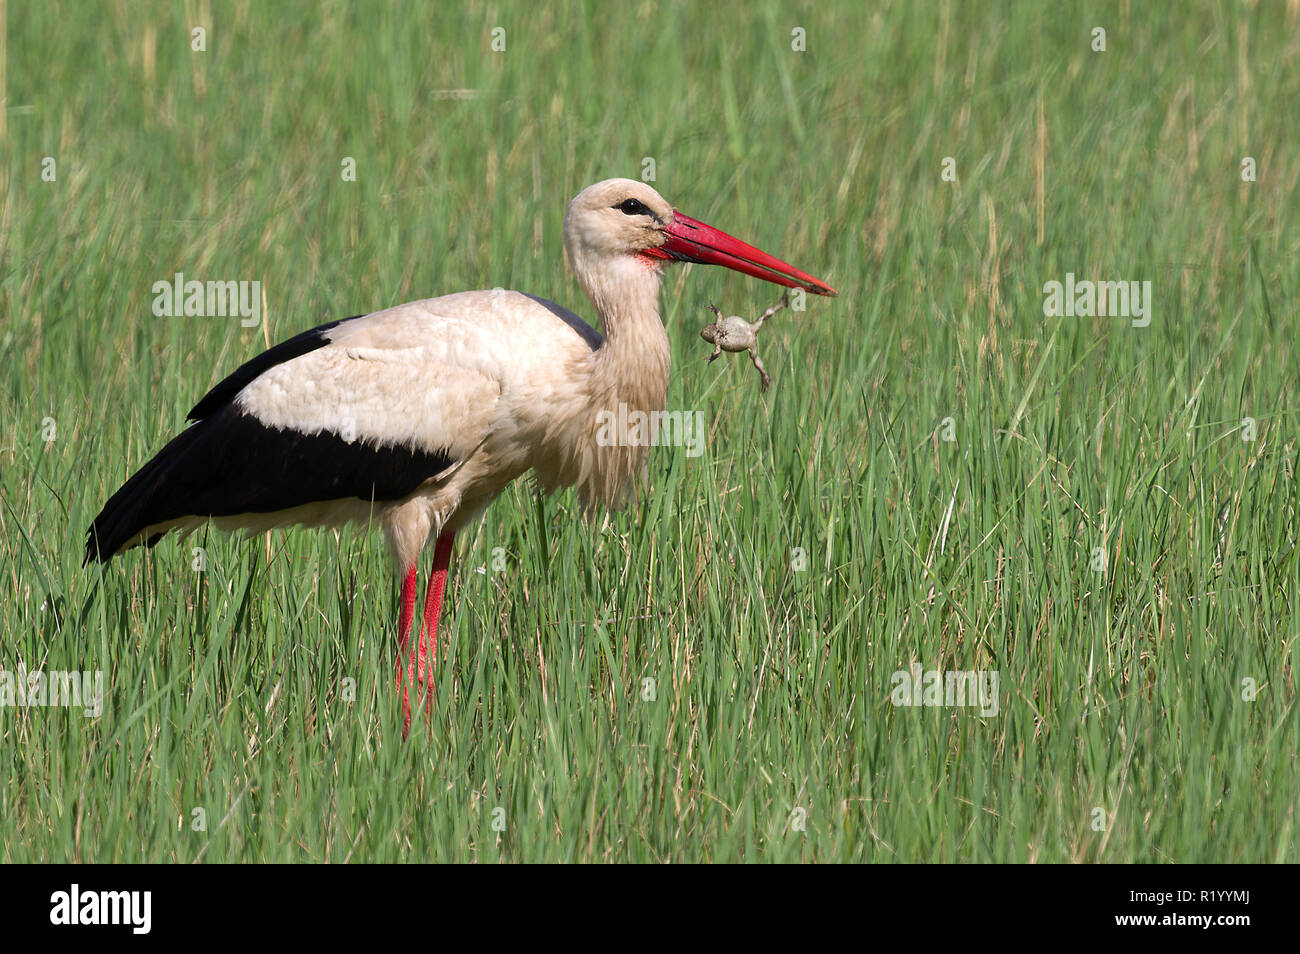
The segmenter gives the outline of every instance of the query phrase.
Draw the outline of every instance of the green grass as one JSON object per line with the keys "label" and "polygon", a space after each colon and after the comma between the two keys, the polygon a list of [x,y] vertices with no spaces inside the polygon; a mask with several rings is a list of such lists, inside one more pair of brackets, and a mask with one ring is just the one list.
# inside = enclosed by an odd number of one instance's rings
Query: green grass
{"label": "green grass", "polygon": [[[668,2],[624,5],[494,3],[376,15],[340,3],[176,5],[8,3],[0,97],[0,669],[103,670],[105,710],[0,707],[0,859],[7,861],[1297,861],[1297,434],[1300,381],[1293,326],[1300,281],[1299,9],[1296,4],[750,4],[742,13]],[[268,343],[327,320],[452,291],[501,285],[551,297],[591,316],[562,261],[560,224],[568,198],[596,178],[639,175],[648,156],[668,201],[829,280],[841,295],[774,318],[760,342],[775,384],[764,400],[742,358],[705,364],[706,301],[751,316],[776,299],[773,287],[712,268],[676,269],[662,301],[675,355],[669,407],[703,410],[709,429],[703,457],[656,449],[646,494],[628,512],[584,524],[571,493],[541,500],[520,481],[456,544],[436,711],[427,731],[402,744],[394,685],[396,586],[378,534],[291,531],[247,540],[210,533],[82,569],[84,529],[109,494],[172,435],[203,390]],[[234,319],[153,317],[151,285],[180,271],[190,278],[264,281],[268,327],[246,330]],[[1070,273],[1097,280],[1151,280],[1156,301],[1149,328],[1117,318],[1044,318],[1042,285]],[[928,669],[997,669],[1000,711],[891,705],[891,674],[918,662]],[[207,52],[190,52],[191,25],[207,26]],[[1258,182],[1241,182],[1241,157],[1257,159]],[[207,572],[190,569],[194,545],[208,547]],[[1093,26],[1107,28],[1107,52],[1089,49]],[[357,159],[358,182],[341,181],[344,156]],[[791,51],[792,27],[806,29],[807,52]]]}

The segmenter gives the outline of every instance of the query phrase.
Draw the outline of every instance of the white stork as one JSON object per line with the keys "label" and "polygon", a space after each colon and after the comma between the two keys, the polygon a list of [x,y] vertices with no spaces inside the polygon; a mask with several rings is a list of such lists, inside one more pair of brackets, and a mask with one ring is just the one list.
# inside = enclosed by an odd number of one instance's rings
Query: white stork
{"label": "white stork", "polygon": [[[531,468],[545,491],[575,485],[586,505],[617,506],[645,471],[648,446],[599,446],[597,421],[601,410],[660,411],[666,403],[671,348],[657,304],[662,269],[675,260],[716,264],[786,286],[834,296],[834,289],[796,268],[673,209],[652,187],[629,179],[610,179],[588,187],[571,202],[564,223],[565,248],[578,282],[600,318],[604,337],[573,313],[548,300],[513,291],[471,291],[405,304],[306,330],[244,364],[204,396],[188,415],[189,425],[112,495],[89,529],[85,560],[103,562],[135,545],[151,546],[168,531],[188,533],[210,520],[221,530],[243,529],[251,533],[286,525],[335,526],[372,520],[382,526],[402,581],[399,629],[404,731],[409,730],[412,687],[430,700],[438,620],[454,535],[479,515],[507,484]],[[420,640],[410,648],[419,556],[429,537],[437,539]]]}

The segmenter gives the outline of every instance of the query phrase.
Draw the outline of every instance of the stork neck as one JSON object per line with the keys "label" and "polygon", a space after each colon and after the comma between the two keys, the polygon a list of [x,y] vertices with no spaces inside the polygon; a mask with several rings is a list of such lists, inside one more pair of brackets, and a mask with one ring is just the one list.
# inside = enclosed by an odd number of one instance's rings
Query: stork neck
{"label": "stork neck", "polygon": [[629,258],[616,267],[586,273],[582,286],[601,319],[604,344],[593,355],[592,373],[595,395],[601,404],[616,405],[620,400],[632,408],[661,411],[666,403],[670,353],[669,341],[658,311],[659,271]]}

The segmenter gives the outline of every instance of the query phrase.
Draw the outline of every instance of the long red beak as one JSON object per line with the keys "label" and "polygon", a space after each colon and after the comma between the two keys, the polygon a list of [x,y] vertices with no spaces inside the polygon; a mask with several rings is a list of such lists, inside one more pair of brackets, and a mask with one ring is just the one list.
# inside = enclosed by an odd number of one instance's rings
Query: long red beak
{"label": "long red beak", "polygon": [[683,261],[720,265],[745,274],[788,287],[801,287],[812,293],[827,296],[836,296],[836,290],[818,279],[728,234],[674,210],[674,221],[663,229],[669,237],[661,247],[646,250],[651,255]]}

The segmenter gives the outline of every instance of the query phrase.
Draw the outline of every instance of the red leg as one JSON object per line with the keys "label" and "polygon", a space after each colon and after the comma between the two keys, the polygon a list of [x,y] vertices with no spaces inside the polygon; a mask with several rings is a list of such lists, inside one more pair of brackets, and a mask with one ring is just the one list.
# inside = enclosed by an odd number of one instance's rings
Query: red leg
{"label": "red leg", "polygon": [[398,682],[402,685],[403,701],[404,735],[409,728],[410,716],[409,683],[405,676],[405,666],[403,662],[408,656],[409,636],[413,620],[416,597],[418,560],[413,562],[403,579],[401,591],[401,603],[399,619],[399,647]]}
{"label": "red leg", "polygon": [[[454,534],[446,533],[439,537],[435,546],[434,565],[429,581],[426,593],[425,610],[421,641],[423,645],[427,640],[427,656],[432,661],[436,661],[437,637],[440,610],[447,578]],[[422,657],[426,653],[422,647]]]}
{"label": "red leg", "polygon": [[[449,565],[454,533],[443,533],[438,539],[435,546],[434,565],[426,591],[425,612],[420,638],[413,652],[404,636],[402,641],[399,668],[399,679],[403,685],[403,706],[404,734],[409,731],[411,715],[410,689],[418,684],[420,695],[424,697],[426,712],[431,709],[433,696],[433,672],[437,655],[437,631],[441,606]],[[414,592],[414,571],[407,577],[412,586],[408,595],[405,582],[403,588],[403,616],[408,600],[413,614]]]}

